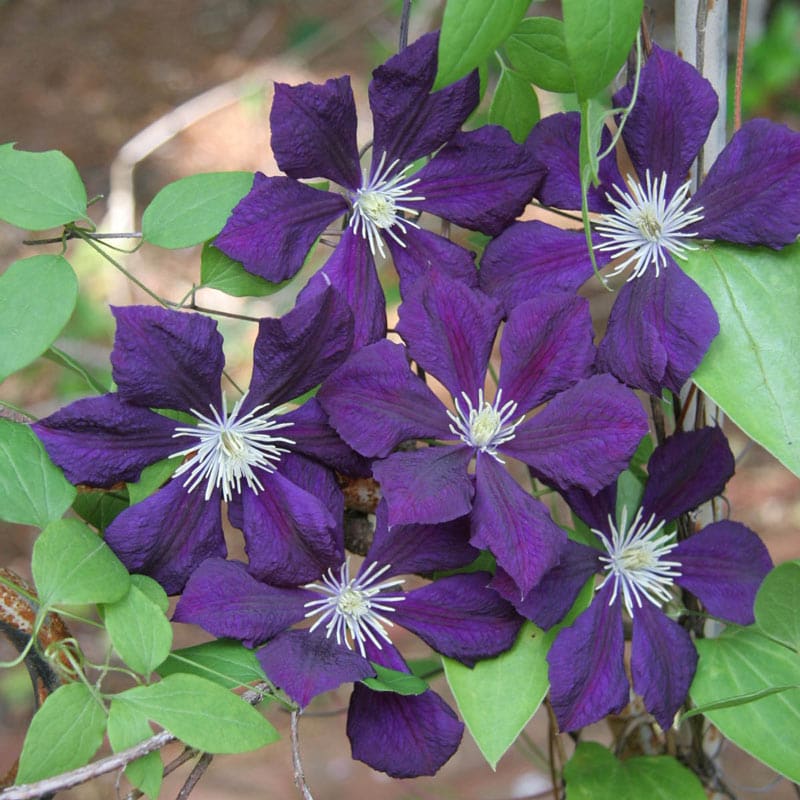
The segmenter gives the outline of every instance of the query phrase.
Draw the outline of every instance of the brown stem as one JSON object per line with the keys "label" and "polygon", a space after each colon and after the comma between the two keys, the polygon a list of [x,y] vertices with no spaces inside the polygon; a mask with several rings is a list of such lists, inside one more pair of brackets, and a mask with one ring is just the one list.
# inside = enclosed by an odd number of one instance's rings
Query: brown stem
{"label": "brown stem", "polygon": [[748,0],[740,0],[738,41],[735,74],[734,107],[733,132],[738,131],[741,126],[742,79],[744,58],[745,40],[747,28],[747,20]]}
{"label": "brown stem", "polygon": [[208,768],[214,756],[209,753],[202,753],[197,763],[190,773],[178,794],[175,800],[186,800],[191,792]]}

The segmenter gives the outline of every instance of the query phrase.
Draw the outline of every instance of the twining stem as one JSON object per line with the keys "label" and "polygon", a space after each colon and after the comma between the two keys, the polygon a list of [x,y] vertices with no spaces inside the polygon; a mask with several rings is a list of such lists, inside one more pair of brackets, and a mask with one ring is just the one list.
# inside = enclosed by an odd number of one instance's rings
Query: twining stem
{"label": "twining stem", "polygon": [[290,724],[292,756],[295,784],[302,793],[304,800],[314,800],[306,781],[300,755],[299,747],[298,724],[299,710],[293,709],[291,712],[291,719]]}
{"label": "twining stem", "polygon": [[403,0],[403,6],[401,14],[399,36],[399,51],[403,50],[407,47],[408,43],[409,26],[411,6],[411,0]]}
{"label": "twining stem", "polygon": [[733,111],[733,132],[739,131],[742,122],[741,115],[743,67],[744,59],[745,40],[747,31],[748,0],[740,0],[738,40],[737,47],[737,54],[735,72],[735,81]]}

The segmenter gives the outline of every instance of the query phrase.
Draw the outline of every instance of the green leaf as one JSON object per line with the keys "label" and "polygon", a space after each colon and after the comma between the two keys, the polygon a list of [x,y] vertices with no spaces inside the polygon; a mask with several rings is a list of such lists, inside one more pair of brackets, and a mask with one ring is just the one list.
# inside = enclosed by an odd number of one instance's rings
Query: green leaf
{"label": "green leaf", "polygon": [[[128,749],[151,737],[153,732],[145,716],[132,706],[112,700],[109,710],[107,732],[110,744],[115,753]],[[125,769],[125,774],[129,781],[153,800],[157,800],[163,777],[163,765],[159,752],[151,752],[128,764]]]}
{"label": "green leaf", "polygon": [[162,460],[148,466],[143,469],[137,482],[127,484],[130,505],[140,502],[150,496],[161,487],[171,477],[173,473],[181,464],[182,457],[178,456]]}
{"label": "green leaf", "polygon": [[169,599],[163,588],[153,579],[147,576],[139,574],[134,574],[130,576],[131,584],[141,591],[147,597],[166,615],[169,608]]}
{"label": "green leaf", "polygon": [[253,180],[252,172],[225,172],[200,174],[181,179],[165,186],[156,196],[144,212],[142,220],[142,235],[145,240],[161,247],[173,249],[192,246],[207,241],[219,233],[234,207],[251,188]]}
{"label": "green leaf", "polygon": [[234,688],[257,681],[264,681],[266,676],[254,652],[246,648],[238,641],[222,639],[174,651],[156,670],[163,677],[177,673],[188,673],[197,675],[220,684],[227,688]]}
{"label": "green leaf", "polygon": [[172,642],[172,628],[162,609],[135,585],[131,584],[128,593],[117,602],[103,605],[103,615],[106,628],[112,644],[124,662],[137,673],[147,677],[168,656]]}
{"label": "green leaf", "polygon": [[374,691],[383,692],[393,692],[405,696],[422,694],[429,688],[428,684],[420,678],[414,675],[387,668],[373,662],[371,663],[376,673],[376,677],[363,679],[362,682]]}
{"label": "green leaf", "polygon": [[626,59],[638,29],[643,7],[643,0],[563,0],[564,39],[578,100],[585,101],[600,93],[614,78]]}
{"label": "green leaf", "polygon": [[503,69],[497,85],[489,112],[489,123],[501,125],[507,129],[518,143],[524,142],[531,130],[540,117],[538,99],[535,92],[527,79],[508,69]]}
{"label": "green leaf", "polygon": [[756,596],[754,611],[757,625],[768,636],[785,644],[800,653],[800,616],[797,611],[800,607],[800,560],[782,563],[767,575]]}
{"label": "green leaf", "polygon": [[647,756],[631,758],[621,763],[606,747],[598,743],[586,741],[578,744],[574,754],[564,768],[567,800],[640,800],[644,798],[651,800],[705,800],[706,794],[697,776],[671,756]]}
{"label": "green leaf", "polygon": [[797,400],[797,377],[800,373],[800,283],[800,244],[795,244],[778,251],[762,248],[747,248],[724,244],[715,244],[689,253],[687,259],[679,262],[681,267],[708,295],[719,317],[720,331],[693,376],[694,381],[745,433],[768,450],[790,470],[800,476],[800,404]]}
{"label": "green leaf", "polygon": [[32,558],[32,571],[42,607],[64,604],[108,603],[118,600],[128,592],[130,581],[127,571],[117,557],[99,536],[78,520],[66,519],[49,523],[34,544]]}
{"label": "green leaf", "polygon": [[126,491],[95,489],[81,487],[72,505],[73,510],[81,517],[91,525],[103,532],[123,510],[128,509],[129,505]]}
{"label": "green leaf", "polygon": [[449,0],[445,6],[440,36],[438,56],[438,70],[433,89],[439,89],[460,79],[482,64],[515,28],[524,15],[529,5],[529,0]]}
{"label": "green leaf", "polygon": [[76,489],[67,482],[62,473],[51,461],[38,438],[29,426],[0,418],[0,518],[12,522],[43,527],[52,520],[58,519],[68,509],[76,495]]}
{"label": "green leaf", "polygon": [[211,244],[205,244],[201,256],[201,286],[218,290],[235,297],[257,297],[269,295],[279,290],[287,284],[289,280],[278,283],[271,283],[245,270],[241,263],[230,258]]}
{"label": "green leaf", "polygon": [[88,763],[101,744],[106,726],[106,717],[103,707],[84,684],[76,682],[63,685],[47,698],[32,720],[25,738],[16,779],[18,783],[30,783],[80,767]]}
{"label": "green leaf", "polygon": [[574,82],[565,44],[563,24],[561,20],[548,17],[530,17],[522,20],[505,45],[506,52],[515,70],[531,82],[548,91],[563,93],[570,93],[574,91]]}
{"label": "green leaf", "polygon": [[209,680],[190,674],[173,674],[152,685],[136,687],[117,695],[114,701],[128,703],[149,719],[160,725],[191,747],[210,753],[235,753],[255,750],[278,739],[278,732],[259,712],[236,695]]}
{"label": "green leaf", "polygon": [[[742,629],[728,629],[717,639],[697,640],[696,645],[700,658],[690,694],[696,706],[706,706],[739,697],[748,700],[750,695],[777,687],[796,686],[800,684],[800,658],[797,653],[767,638],[753,626]],[[800,738],[800,688],[773,693],[749,702],[707,711],[706,715],[721,732],[741,748],[793,781],[800,781],[800,761],[797,757],[797,742]]]}
{"label": "green leaf", "polygon": [[630,525],[641,505],[641,501],[644,493],[644,484],[629,470],[625,470],[617,477],[617,489],[615,515],[618,530],[621,530],[622,509],[627,509],[626,516],[627,525]]}
{"label": "green leaf", "polygon": [[72,315],[77,299],[78,283],[70,264],[60,255],[39,255],[14,262],[0,277],[0,381],[42,355],[58,336]]}
{"label": "green leaf", "polygon": [[0,218],[20,228],[31,230],[43,230],[86,218],[87,208],[87,197],[85,187],[75,166],[69,158],[59,151],[49,151],[36,153],[16,150],[13,143],[0,145]]}
{"label": "green leaf", "polygon": [[43,355],[49,360],[79,375],[88,385],[91,389],[99,394],[103,394],[110,391],[110,387],[94,377],[85,367],[65,352],[54,346],[50,346]]}

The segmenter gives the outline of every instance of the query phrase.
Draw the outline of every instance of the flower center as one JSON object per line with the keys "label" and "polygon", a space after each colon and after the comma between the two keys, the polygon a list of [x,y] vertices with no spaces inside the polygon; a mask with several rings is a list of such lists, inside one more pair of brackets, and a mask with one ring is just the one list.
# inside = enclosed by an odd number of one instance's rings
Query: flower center
{"label": "flower center", "polygon": [[368,240],[373,257],[377,249],[383,257],[385,253],[381,232],[384,231],[401,246],[405,247],[405,244],[394,229],[395,227],[403,233],[407,232],[407,226],[420,227],[415,223],[402,217],[401,212],[413,213],[414,209],[400,203],[425,200],[424,196],[410,196],[411,188],[419,179],[406,180],[406,175],[411,165],[399,171],[392,177],[388,177],[398,164],[397,158],[385,168],[386,155],[384,151],[373,177],[365,180],[365,185],[358,189],[353,198],[353,212],[349,223],[354,232]]}
{"label": "flower center", "polygon": [[623,507],[619,530],[609,515],[609,524],[612,535],[610,542],[605,533],[596,529],[592,529],[601,539],[609,555],[599,558],[605,564],[606,576],[598,589],[611,579],[615,582],[610,604],[614,602],[618,593],[622,593],[624,605],[633,618],[633,605],[642,608],[642,596],[659,607],[671,597],[670,588],[673,584],[673,578],[681,576],[681,572],[672,568],[681,567],[680,562],[665,560],[666,556],[677,546],[677,541],[662,533],[664,520],[655,524],[655,514],[647,521],[642,523],[642,508],[639,509],[629,527],[627,521],[627,508]]}
{"label": "flower center", "polygon": [[404,583],[403,579],[392,578],[382,582],[377,580],[392,566],[388,564],[379,568],[376,562],[371,562],[361,574],[351,579],[349,557],[340,567],[338,578],[330,568],[321,582],[308,584],[305,588],[322,593],[325,597],[305,603],[306,619],[320,615],[309,630],[313,631],[323,623],[327,623],[325,627],[327,639],[335,633],[337,644],[344,645],[352,651],[357,646],[362,657],[366,657],[365,644],[367,639],[380,650],[382,641],[391,644],[391,640],[384,626],[392,627],[393,623],[379,612],[392,612],[396,609],[391,605],[406,599],[404,594],[380,594],[386,590]]}
{"label": "flower center", "polygon": [[667,174],[662,172],[661,178],[652,179],[647,169],[644,188],[628,174],[627,181],[631,188],[629,193],[615,184],[619,199],[606,194],[606,198],[615,207],[615,212],[603,216],[596,228],[601,237],[607,241],[595,246],[596,250],[611,252],[615,258],[626,253],[631,254],[608,275],[615,276],[623,272],[628,266],[633,265],[633,270],[628,280],[642,276],[650,265],[655,266],[656,277],[667,264],[667,255],[685,259],[687,252],[698,248],[687,243],[686,239],[698,235],[683,229],[703,219],[702,207],[686,210],[690,201],[688,180],[677,190],[670,200],[666,200]]}
{"label": "flower center", "polygon": [[449,426],[450,431],[468,445],[492,456],[500,463],[506,463],[497,455],[497,447],[514,439],[516,427],[524,420],[524,414],[514,422],[509,422],[517,410],[517,402],[510,401],[501,406],[502,400],[502,389],[498,390],[494,404],[485,401],[482,388],[478,396],[478,404],[476,408],[467,394],[462,391],[462,397],[466,404],[463,410],[458,399],[454,398],[455,412],[447,411],[448,416],[455,424]]}
{"label": "flower center", "polygon": [[254,491],[264,490],[255,469],[262,469],[268,472],[275,471],[283,453],[290,451],[281,444],[294,445],[294,440],[274,435],[274,431],[292,426],[293,422],[279,421],[273,418],[284,410],[280,407],[261,413],[269,404],[259,405],[240,418],[239,413],[246,394],[234,406],[229,416],[225,410],[224,399],[222,414],[210,405],[211,417],[204,415],[194,409],[190,410],[199,420],[195,427],[176,427],[173,437],[192,437],[197,440],[192,446],[173,454],[177,456],[191,455],[175,473],[176,477],[189,472],[184,485],[190,493],[205,480],[205,499],[209,500],[215,488],[221,488],[224,501],[231,500],[234,489],[240,492],[242,480]]}

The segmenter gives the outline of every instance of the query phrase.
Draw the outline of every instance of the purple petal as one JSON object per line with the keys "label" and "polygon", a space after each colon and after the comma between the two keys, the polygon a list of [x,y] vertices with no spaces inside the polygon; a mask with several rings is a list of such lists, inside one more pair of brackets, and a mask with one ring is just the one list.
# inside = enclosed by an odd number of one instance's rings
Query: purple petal
{"label": "purple petal", "polygon": [[696,431],[676,432],[655,449],[648,463],[648,480],[645,488],[642,504],[645,519],[654,513],[656,519],[668,522],[721,494],[725,485],[735,471],[735,461],[724,433],[717,427],[707,427]]}
{"label": "purple petal", "polygon": [[173,621],[198,625],[215,636],[241,640],[247,647],[254,647],[282,632],[291,625],[304,619],[306,611],[305,602],[319,598],[316,593],[304,590],[272,587],[253,578],[242,563],[213,558],[203,562],[191,576],[173,614]]}
{"label": "purple petal", "polygon": [[542,578],[545,573],[557,563],[566,538],[565,532],[553,522],[545,506],[522,489],[493,457],[481,452],[477,460],[476,470],[472,544],[477,547],[490,549],[500,566],[512,577],[518,588],[520,597],[528,593]]}
{"label": "purple petal", "polygon": [[417,438],[450,438],[449,419],[442,403],[425,384],[412,372],[408,363],[405,348],[386,339],[358,351],[324,383],[317,395],[317,399],[329,415],[331,424],[348,444],[367,457],[386,457],[400,442]]}
{"label": "purple petal", "polygon": [[616,514],[616,497],[617,493],[616,480],[593,495],[579,487],[574,487],[560,491],[571,510],[591,529],[599,530],[611,537],[611,529],[609,523],[609,516],[613,520]]}
{"label": "purple petal", "polygon": [[328,638],[320,630],[311,633],[307,630],[288,630],[276,637],[258,650],[257,656],[266,674],[275,686],[281,689],[302,708],[321,693],[338,688],[342,684],[361,680],[375,675],[375,671],[367,659]]}
{"label": "purple petal", "polygon": [[471,666],[478,660],[493,657],[506,650],[514,643],[522,622],[512,606],[487,585],[491,579],[490,573],[477,572],[443,578],[406,594],[405,599],[396,605],[392,621],[416,634],[437,652]]}
{"label": "purple petal", "polygon": [[[540,221],[522,221],[514,224],[488,244],[481,259],[479,282],[481,289],[502,303],[505,311],[509,312],[518,304],[543,294],[555,291],[575,292],[594,274],[584,232],[561,229]],[[610,261],[608,254],[598,252],[595,258],[600,268]]]}
{"label": "purple petal", "polygon": [[71,483],[102,487],[109,487],[121,481],[136,482],[145,467],[172,455],[182,448],[173,437],[176,423],[164,416],[123,402],[116,393],[78,400],[34,424],[32,428],[43,443],[51,459],[61,468]]}
{"label": "purple petal", "polygon": [[467,514],[472,506],[473,483],[466,470],[473,454],[471,449],[463,446],[438,446],[424,448],[408,452],[398,452],[373,465],[373,474],[379,482],[389,510],[389,525],[438,523],[452,520]]}
{"label": "purple petal", "polygon": [[276,472],[269,475],[260,475],[265,490],[257,494],[248,488],[243,493],[244,519],[243,527],[250,572],[257,578],[278,585],[299,585],[315,580],[328,568],[340,564],[342,555],[336,519],[317,497]]}
{"label": "purple petal", "polygon": [[679,543],[669,556],[681,563],[681,576],[675,581],[700,599],[709,613],[742,625],[753,624],[753,607],[756,594],[764,578],[773,566],[770,556],[760,537],[739,522],[721,521],[711,524],[698,533]]}
{"label": "purple petal", "polygon": [[220,506],[220,491],[216,489],[207,502],[201,492],[187,492],[179,479],[174,479],[152,495],[120,513],[106,530],[105,540],[129,571],[148,575],[160,583],[168,594],[180,593],[192,572],[207,558],[225,556],[227,552],[222,529]]}
{"label": "purple petal", "polygon": [[573,731],[597,721],[611,713],[619,713],[629,702],[629,687],[623,663],[624,647],[621,601],[619,597],[609,606],[611,583],[597,593],[590,606],[576,618],[575,622],[558,633],[548,654],[550,689],[550,700],[561,731]]}
{"label": "purple petal", "polygon": [[800,134],[772,121],[759,119],[746,122],[735,134],[715,162],[693,199],[693,205],[703,206],[703,220],[692,227],[700,236],[748,245],[767,245],[776,249],[794,242],[800,231]]}
{"label": "purple petal", "polygon": [[294,87],[276,81],[270,119],[272,135],[271,144],[278,165],[283,172],[295,179],[324,177],[355,191],[361,184],[357,138],[357,124],[356,107],[348,76],[327,80],[324,84],[305,83]]}
{"label": "purple petal", "polygon": [[214,245],[229,257],[241,262],[247,270],[269,281],[277,283],[293,277],[302,265],[312,245],[328,225],[348,210],[348,203],[341,195],[322,191],[292,179],[283,177],[268,177],[256,171],[252,189],[236,206],[221,232],[214,241]]}
{"label": "purple petal", "polygon": [[588,300],[560,293],[546,295],[526,301],[515,307],[509,315],[500,343],[501,365],[499,385],[504,401],[515,401],[518,405],[518,413],[524,414],[578,381],[591,375],[596,352],[593,342],[594,335]]}
{"label": "purple petal", "polygon": [[461,393],[466,393],[473,404],[477,404],[478,392],[482,387],[501,313],[496,303],[481,293],[436,272],[432,272],[416,282],[400,307],[397,330],[407,343],[410,355],[426,371],[443,383],[453,397],[462,402]]}
{"label": "purple petal", "polygon": [[187,412],[193,409],[205,414],[211,405],[219,408],[221,400],[220,384],[224,362],[222,339],[215,321],[199,314],[184,313],[153,306],[111,307],[117,323],[114,345],[111,355],[112,373],[120,398],[135,405],[153,408],[175,409]]}
{"label": "purple petal", "polygon": [[441,151],[414,176],[419,182],[414,187],[414,193],[426,198],[417,205],[424,210],[466,228],[497,236],[522,212],[530,201],[545,172],[545,167],[534,158],[529,150],[516,143],[506,129],[496,125],[487,125],[466,133],[457,133]]}
{"label": "purple petal", "polygon": [[[529,135],[525,145],[546,171],[536,195],[544,205],[565,209],[581,209],[581,188],[579,159],[580,115],[577,111],[546,116],[536,124]],[[605,213],[613,212],[613,207],[604,196],[613,185],[624,185],[613,153],[599,163],[600,186],[596,187],[590,185],[588,189],[588,207],[590,211]],[[611,133],[604,127],[601,139],[601,147],[604,151],[611,142]]]}
{"label": "purple petal", "polygon": [[[688,179],[689,170],[707,137],[718,110],[718,99],[710,82],[701,76],[696,69],[676,55],[655,46],[641,72],[639,90],[636,103],[623,128],[622,137],[640,181],[644,181],[647,168],[653,178],[660,178],[663,172],[667,175],[667,198],[671,197],[680,185]],[[629,102],[632,89],[629,85],[616,95],[614,101],[617,106],[625,105]]]}
{"label": "purple petal", "polygon": [[381,565],[390,564],[391,568],[385,573],[385,577],[401,574],[417,574],[463,567],[473,562],[480,552],[469,544],[470,522],[467,516],[434,525],[395,525],[389,528],[387,502],[383,499],[377,507],[374,539],[360,571],[372,563]]}
{"label": "purple petal", "polygon": [[261,319],[253,353],[253,374],[244,411],[265,403],[278,405],[299,396],[320,383],[347,358],[351,349],[353,333],[353,317],[348,305],[335,289],[328,287],[325,291],[296,304],[292,310],[279,319]]}
{"label": "purple petal", "polygon": [[621,385],[609,375],[597,375],[584,380],[554,397],[544,409],[517,429],[514,439],[500,447],[501,452],[529,464],[533,473],[561,489],[579,486],[591,492],[597,492],[614,480],[625,467],[642,438],[648,431],[646,414],[635,394]]}
{"label": "purple petal", "polygon": [[643,697],[645,705],[665,732],[671,727],[676,713],[685,700],[695,672],[698,657],[688,632],[677,623],[670,619],[654,604],[645,601],[641,608],[635,608],[634,617],[631,656],[631,668],[634,690]]}
{"label": "purple petal", "polygon": [[350,703],[347,724],[347,734],[351,743],[352,757],[395,778],[409,778],[424,775],[434,775],[457,750],[463,733],[463,725],[450,708],[437,694],[430,690],[419,695],[405,696],[390,692],[375,692],[361,684],[355,684]]}
{"label": "purple petal", "polygon": [[666,387],[677,393],[702,360],[711,342],[720,330],[717,315],[709,299],[695,282],[691,279],[670,259],[666,267],[657,278],[652,270],[622,287],[612,309],[605,335],[599,346],[598,365],[632,387],[641,389],[660,397],[662,388]]}
{"label": "purple petal", "polygon": [[397,159],[403,166],[433,152],[452,137],[479,102],[479,79],[476,71],[452,85],[430,94],[437,68],[438,33],[431,33],[423,36],[375,70],[369,88],[369,100],[372,111],[374,132],[372,172],[385,152],[387,165]]}

